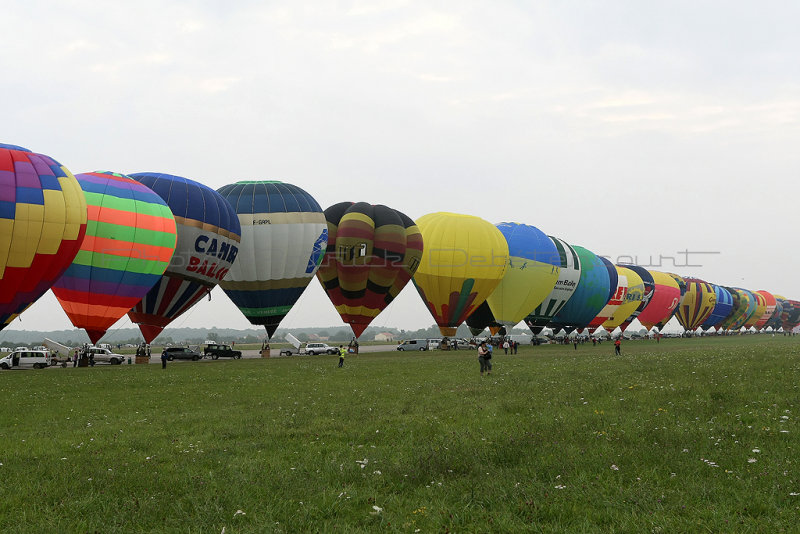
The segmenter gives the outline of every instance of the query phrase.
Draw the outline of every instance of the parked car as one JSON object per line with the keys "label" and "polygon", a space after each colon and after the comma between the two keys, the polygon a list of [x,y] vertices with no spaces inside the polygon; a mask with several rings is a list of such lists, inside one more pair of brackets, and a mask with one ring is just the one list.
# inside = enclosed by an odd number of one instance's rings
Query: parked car
{"label": "parked car", "polygon": [[329,354],[333,355],[338,353],[338,349],[330,346],[324,343],[312,342],[314,343],[306,343],[306,354],[314,355],[325,354]]}
{"label": "parked car", "polygon": [[86,350],[90,358],[93,356],[94,362],[96,363],[100,362],[107,363],[114,365],[121,365],[125,359],[125,356],[115,353],[108,349],[95,346],[89,346]]}
{"label": "parked car", "polygon": [[222,344],[210,344],[205,346],[204,351],[204,356],[211,356],[211,358],[216,360],[221,357],[229,357],[237,359],[240,359],[242,355],[241,351],[234,350],[231,346]]}
{"label": "parked car", "polygon": [[167,360],[172,361],[175,359],[187,359],[196,361],[204,357],[200,353],[187,347],[169,347],[165,349],[167,354]]}
{"label": "parked car", "polygon": [[14,368],[25,368],[42,369],[51,365],[51,356],[48,350],[28,350],[15,351],[0,359],[0,368],[6,370]]}
{"label": "parked car", "polygon": [[397,346],[396,350],[401,351],[417,350],[421,351],[425,351],[429,350],[428,343],[428,339],[414,339],[410,340],[406,340],[401,343]]}

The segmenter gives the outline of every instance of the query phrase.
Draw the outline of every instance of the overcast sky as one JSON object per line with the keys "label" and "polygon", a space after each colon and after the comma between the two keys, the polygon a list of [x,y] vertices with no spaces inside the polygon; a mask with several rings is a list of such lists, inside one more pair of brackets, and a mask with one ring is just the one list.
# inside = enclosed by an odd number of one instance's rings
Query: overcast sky
{"label": "overcast sky", "polygon": [[[157,1],[121,2],[24,0],[5,2],[0,23],[2,83],[2,141],[50,155],[76,173],[104,169],[126,173],[152,171],[186,176],[216,188],[243,179],[277,179],[303,187],[324,207],[345,200],[387,204],[415,218],[435,210],[475,214],[493,223],[508,221],[532,224],[547,233],[623,262],[633,255],[644,265],[664,256],[661,269],[714,282],[800,298],[797,203],[800,196],[800,45],[800,4],[793,2],[474,2],[376,2]],[[218,288],[212,297],[172,324],[182,326],[246,328],[249,324]],[[328,326],[342,323],[315,279],[282,326]],[[373,324],[417,329],[434,323],[411,284]],[[70,328],[71,324],[50,292],[5,330]],[[126,318],[113,328],[131,326]]]}

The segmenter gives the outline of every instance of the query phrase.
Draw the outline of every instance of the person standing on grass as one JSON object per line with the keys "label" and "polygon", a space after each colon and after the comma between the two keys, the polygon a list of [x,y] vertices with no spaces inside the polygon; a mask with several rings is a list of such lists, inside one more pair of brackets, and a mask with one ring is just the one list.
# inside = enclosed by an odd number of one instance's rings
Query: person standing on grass
{"label": "person standing on grass", "polygon": [[508,354],[509,344],[508,340],[505,340],[503,343],[503,348],[505,352],[506,356]]}
{"label": "person standing on grass", "polygon": [[619,336],[614,343],[615,349],[615,355],[619,356],[620,354],[621,356],[621,339]]}
{"label": "person standing on grass", "polygon": [[478,348],[478,358],[480,366],[480,373],[482,377],[486,370],[489,375],[491,371],[491,365],[490,361],[491,357],[491,354],[487,346],[486,342],[482,342]]}
{"label": "person standing on grass", "polygon": [[161,355],[162,369],[166,369],[168,357],[166,347],[162,351]]}
{"label": "person standing on grass", "polygon": [[347,349],[345,349],[343,345],[340,345],[339,350],[339,361],[338,366],[339,368],[343,367],[343,365],[346,353],[347,353]]}

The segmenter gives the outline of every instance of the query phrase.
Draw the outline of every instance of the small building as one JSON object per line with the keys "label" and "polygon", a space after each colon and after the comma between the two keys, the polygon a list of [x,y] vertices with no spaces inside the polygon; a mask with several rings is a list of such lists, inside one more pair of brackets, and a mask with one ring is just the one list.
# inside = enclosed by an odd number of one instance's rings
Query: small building
{"label": "small building", "polygon": [[395,334],[394,334],[390,332],[383,332],[374,336],[374,341],[394,341],[395,339]]}

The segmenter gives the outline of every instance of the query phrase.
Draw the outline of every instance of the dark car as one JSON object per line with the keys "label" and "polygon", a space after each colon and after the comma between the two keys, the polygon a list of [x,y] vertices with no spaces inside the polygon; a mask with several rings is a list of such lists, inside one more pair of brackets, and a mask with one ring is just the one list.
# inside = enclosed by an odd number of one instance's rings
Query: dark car
{"label": "dark car", "polygon": [[204,357],[198,352],[187,347],[169,347],[165,349],[167,354],[167,358],[170,362],[175,359],[188,359],[196,361]]}
{"label": "dark car", "polygon": [[219,344],[208,344],[204,349],[204,355],[213,357],[211,359],[217,359],[221,357],[228,357],[240,359],[242,355],[241,351],[233,350],[231,346]]}

